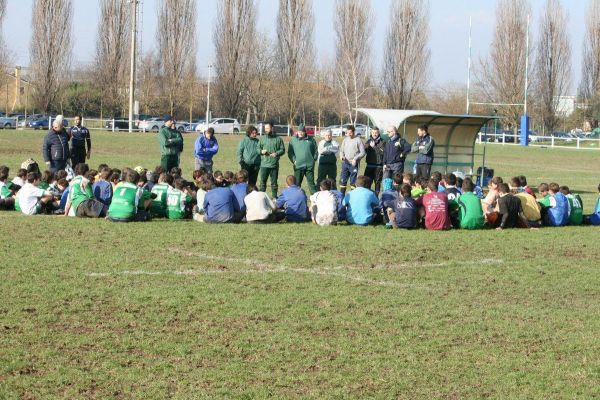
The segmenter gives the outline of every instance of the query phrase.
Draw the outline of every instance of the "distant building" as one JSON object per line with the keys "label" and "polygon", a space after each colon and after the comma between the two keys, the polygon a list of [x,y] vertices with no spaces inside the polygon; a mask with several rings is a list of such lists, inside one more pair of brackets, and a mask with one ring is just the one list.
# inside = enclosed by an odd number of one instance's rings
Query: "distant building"
{"label": "distant building", "polygon": [[557,103],[557,115],[561,117],[568,117],[576,111],[577,105],[577,100],[576,96],[558,96],[554,98]]}
{"label": "distant building", "polygon": [[30,84],[28,80],[24,79],[22,75],[22,69],[20,66],[16,66],[13,71],[8,72],[4,72],[1,80],[2,84],[0,86],[0,108],[2,111],[11,112],[25,108],[28,102],[29,88]]}

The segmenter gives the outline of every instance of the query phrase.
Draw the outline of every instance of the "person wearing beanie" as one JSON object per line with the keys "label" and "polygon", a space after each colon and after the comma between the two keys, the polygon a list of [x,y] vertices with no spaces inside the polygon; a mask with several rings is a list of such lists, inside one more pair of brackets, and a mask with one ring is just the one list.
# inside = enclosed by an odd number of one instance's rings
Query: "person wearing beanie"
{"label": "person wearing beanie", "polygon": [[170,115],[166,115],[164,118],[164,126],[161,127],[158,133],[158,140],[160,145],[161,157],[161,166],[164,170],[169,171],[174,167],[179,167],[180,159],[180,155],[183,149],[183,138],[180,132],[175,127],[175,123],[174,118]]}
{"label": "person wearing beanie", "polygon": [[317,145],[313,137],[307,136],[305,128],[303,124],[300,124],[297,134],[290,142],[288,148],[288,156],[293,165],[294,171],[294,176],[296,177],[297,185],[301,187],[304,177],[306,177],[310,194],[313,194],[317,192],[314,179],[314,166],[318,154],[317,149]]}

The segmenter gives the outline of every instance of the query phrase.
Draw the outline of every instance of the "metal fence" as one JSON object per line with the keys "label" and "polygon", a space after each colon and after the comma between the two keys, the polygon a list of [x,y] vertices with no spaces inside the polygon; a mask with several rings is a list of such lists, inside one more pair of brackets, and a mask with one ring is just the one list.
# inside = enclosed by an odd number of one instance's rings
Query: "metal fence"
{"label": "metal fence", "polygon": [[[540,136],[530,135],[529,140],[529,146],[534,146],[546,148],[584,149],[593,150],[600,150],[600,138],[580,137],[581,136],[571,137],[545,136]],[[479,132],[478,136],[477,143],[481,144],[485,142],[489,144],[502,145],[520,145],[520,137],[517,137],[517,143],[515,143],[515,135],[503,133],[500,134],[486,133]]]}

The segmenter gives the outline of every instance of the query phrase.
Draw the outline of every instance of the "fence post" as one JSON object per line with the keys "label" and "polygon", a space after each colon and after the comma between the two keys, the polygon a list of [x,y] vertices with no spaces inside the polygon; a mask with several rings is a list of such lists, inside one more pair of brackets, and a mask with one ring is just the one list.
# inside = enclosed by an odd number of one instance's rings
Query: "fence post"
{"label": "fence post", "polygon": [[577,137],[577,149],[580,149],[580,137]]}
{"label": "fence post", "polygon": [[478,133],[479,139],[479,144],[482,144],[482,136],[481,132]]}
{"label": "fence post", "polygon": [[554,143],[555,137],[553,136],[551,136],[551,147],[554,147]]}
{"label": "fence post", "polygon": [[49,124],[49,129],[53,128],[52,127],[52,118],[50,115],[48,118],[49,123],[48,126]]}
{"label": "fence post", "polygon": [[115,130],[115,120],[113,117],[112,122],[112,131],[114,134]]}
{"label": "fence post", "polygon": [[503,140],[502,141],[502,145],[504,146],[506,142],[506,134],[504,131],[502,135]]}
{"label": "fence post", "polygon": [[290,126],[288,123],[287,128],[287,135],[289,138],[290,134]]}

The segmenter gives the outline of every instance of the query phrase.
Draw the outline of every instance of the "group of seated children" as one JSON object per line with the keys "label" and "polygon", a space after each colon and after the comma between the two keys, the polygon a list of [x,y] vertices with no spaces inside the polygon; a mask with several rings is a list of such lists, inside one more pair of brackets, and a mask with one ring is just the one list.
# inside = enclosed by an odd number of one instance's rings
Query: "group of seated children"
{"label": "group of seated children", "polygon": [[248,172],[242,169],[236,174],[229,171],[211,173],[201,169],[193,172],[193,181],[189,182],[183,179],[179,167],[165,172],[160,166],[150,172],[141,167],[113,169],[104,164],[94,171],[83,163],[75,166],[74,177],[69,177],[65,171],[41,173],[34,160],[27,160],[13,180],[9,181],[9,168],[0,165],[0,209],[11,210],[16,209],[27,215],[42,214],[56,214],[81,217],[104,217],[115,222],[147,221],[153,218],[190,219],[205,223],[232,223],[245,222],[253,224],[275,223],[283,220],[296,223],[311,221],[322,226],[344,221],[352,225],[371,225],[380,223],[393,229],[423,227],[429,230],[497,228],[556,226],[589,224],[600,225],[600,193],[592,214],[584,217],[582,199],[564,186],[543,183],[538,186],[538,198],[528,185],[525,176],[512,178],[508,184],[499,177],[492,178],[486,195],[468,176],[461,180],[453,174],[443,175],[435,171],[430,178],[415,179],[411,173],[399,174],[383,181],[383,191],[379,199],[371,189],[370,177],[359,176],[356,181],[356,188],[344,195],[336,189],[335,181],[327,179],[320,182],[320,190],[308,197],[298,185],[293,175],[287,176],[286,187],[278,198],[272,199],[254,185],[248,184]]}

